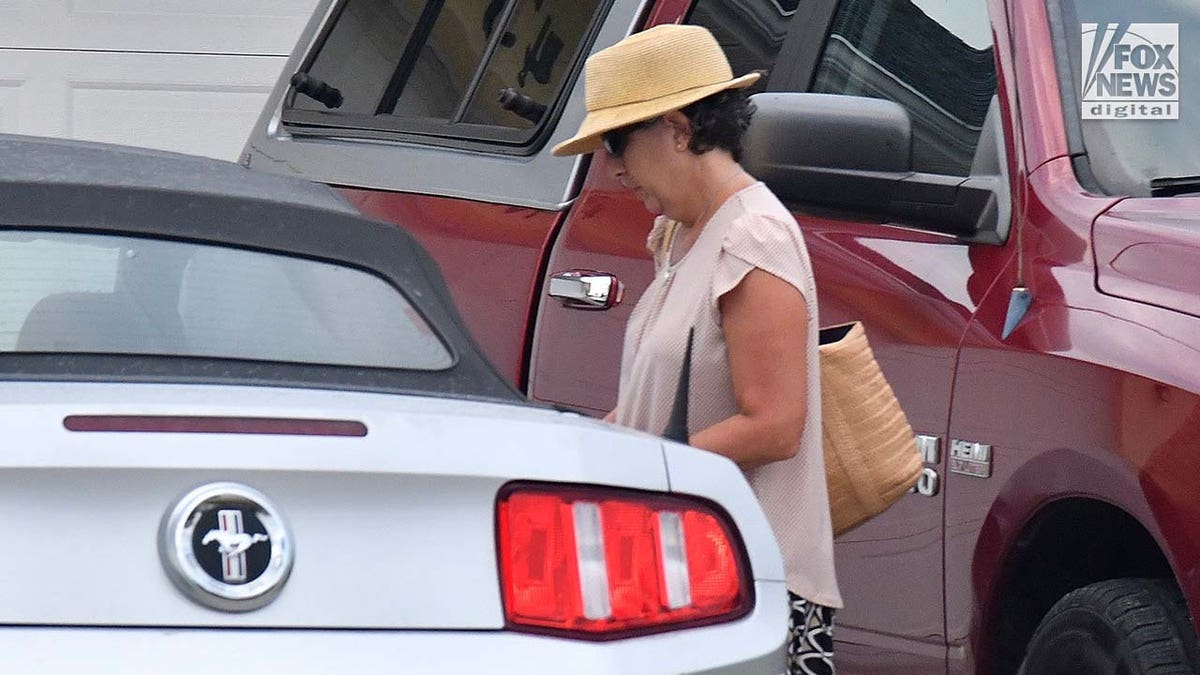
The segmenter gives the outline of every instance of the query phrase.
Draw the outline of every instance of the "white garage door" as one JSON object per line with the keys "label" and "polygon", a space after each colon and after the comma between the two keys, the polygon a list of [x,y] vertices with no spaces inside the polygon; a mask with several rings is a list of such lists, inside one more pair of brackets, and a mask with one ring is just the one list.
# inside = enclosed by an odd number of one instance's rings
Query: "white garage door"
{"label": "white garage door", "polygon": [[35,0],[0,0],[0,132],[73,138],[130,144],[234,160],[317,0]]}

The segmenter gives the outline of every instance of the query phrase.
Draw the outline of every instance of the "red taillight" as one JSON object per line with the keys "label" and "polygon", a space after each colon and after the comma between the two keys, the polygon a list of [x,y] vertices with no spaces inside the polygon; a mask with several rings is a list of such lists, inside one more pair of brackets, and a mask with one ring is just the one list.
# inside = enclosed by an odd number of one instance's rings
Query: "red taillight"
{"label": "red taillight", "polygon": [[612,638],[738,618],[749,611],[752,601],[742,545],[724,516],[704,502],[679,497],[590,488],[540,486],[517,486],[502,493],[497,510],[500,573],[507,619],[510,627],[569,633],[581,637]]}

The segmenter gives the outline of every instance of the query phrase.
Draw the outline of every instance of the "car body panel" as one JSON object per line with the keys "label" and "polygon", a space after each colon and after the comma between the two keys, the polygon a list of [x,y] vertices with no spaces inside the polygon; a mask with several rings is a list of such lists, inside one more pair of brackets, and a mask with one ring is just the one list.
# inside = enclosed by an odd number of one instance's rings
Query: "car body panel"
{"label": "car body panel", "polygon": [[[816,275],[822,325],[862,321],[875,355],[916,433],[936,439],[943,451],[928,467],[941,474],[946,461],[948,415],[958,342],[972,310],[967,285],[968,249],[961,244],[895,228],[799,216]],[[885,512],[835,540],[838,577],[847,606],[839,618],[843,626],[870,633],[897,646],[904,644],[907,657],[929,669],[944,661],[943,602],[941,584],[943,495],[940,490],[934,495],[908,494]],[[897,600],[883,604],[874,601],[885,594]],[[878,301],[863,305],[864,296],[874,296]]]}
{"label": "car body panel", "polygon": [[[6,513],[20,513],[24,505],[38,504],[37,518],[5,518],[5,539],[24,542],[26,554],[10,556],[4,564],[1,621],[8,624],[428,628],[502,628],[493,519],[496,495],[503,484],[516,479],[597,484],[663,492],[669,488],[658,439],[616,432],[592,420],[514,406],[386,395],[228,387],[9,383],[0,385],[0,419],[15,441],[1,459],[0,481]],[[259,611],[241,614],[212,612],[174,591],[165,575],[154,544],[159,520],[181,495],[197,485],[219,481],[242,482],[266,494],[291,522],[298,552],[297,566],[281,598]],[[70,415],[194,416],[358,420],[369,429],[365,437],[67,431],[61,420]],[[38,578],[58,579],[50,588],[29,581]],[[106,552],[80,561],[79,551]]]}
{"label": "car body panel", "polygon": [[1101,292],[1183,312],[1200,317],[1200,296],[1195,292],[1200,286],[1200,215],[1193,206],[1194,198],[1159,198],[1149,199],[1127,199],[1111,208],[1097,219],[1094,230],[1097,277],[1097,285]]}
{"label": "car body panel", "polygon": [[[572,673],[621,675],[646,671],[649,663],[661,672],[718,675],[784,674],[785,647],[782,632],[770,628],[786,624],[786,603],[771,603],[732,623],[696,628],[684,634],[655,635],[612,642],[589,642],[499,631],[298,630],[226,629],[219,631],[183,628],[107,629],[65,627],[53,628],[9,627],[0,632],[0,647],[9,666],[23,672],[121,674],[136,672],[165,672],[200,675],[229,669],[234,662],[238,668],[306,674],[349,672],[366,674],[403,672],[437,674],[485,669],[493,673],[561,673],[566,663]],[[782,582],[756,582],[756,595],[784,595]]]}
{"label": "car body panel", "polygon": [[963,344],[955,389],[954,416],[949,437],[992,445],[993,475],[987,479],[948,473],[946,483],[947,625],[950,641],[969,646],[952,665],[952,672],[978,672],[994,645],[980,627],[1001,610],[996,591],[1014,542],[1039,510],[1064,497],[1087,497],[1115,505],[1138,520],[1160,545],[1195,613],[1197,551],[1189,529],[1200,520],[1194,490],[1196,434],[1194,424],[1200,405],[1194,374],[1200,371],[1200,349],[1196,344],[1200,320],[1188,315],[1094,292],[1095,270],[1088,225],[1119,200],[1087,194],[1078,186],[1068,157],[1047,162],[1030,176],[1024,283],[1036,300],[1008,341],[1000,338],[1010,290],[1017,283],[1015,259],[983,301]]}
{"label": "car body panel", "polygon": [[526,345],[524,339],[535,301],[541,294],[541,263],[562,217],[562,212],[410,194],[343,188],[342,193],[364,213],[384,221],[403,224],[406,230],[418,239],[443,270],[450,290],[465,322],[487,356],[500,372],[515,385],[521,384],[526,370]]}
{"label": "car body panel", "polygon": [[[572,308],[542,292],[535,326],[528,389],[533,399],[603,414],[615,407],[621,348],[625,323],[635,303],[628,300],[608,310],[598,311]],[[613,274],[624,285],[626,298],[639,298],[653,276],[650,253],[646,246],[646,237],[653,219],[633,194],[623,189],[609,173],[610,162],[604,157],[594,157],[584,189],[584,195],[568,215],[549,255],[547,269],[551,274],[574,269],[588,269]]]}

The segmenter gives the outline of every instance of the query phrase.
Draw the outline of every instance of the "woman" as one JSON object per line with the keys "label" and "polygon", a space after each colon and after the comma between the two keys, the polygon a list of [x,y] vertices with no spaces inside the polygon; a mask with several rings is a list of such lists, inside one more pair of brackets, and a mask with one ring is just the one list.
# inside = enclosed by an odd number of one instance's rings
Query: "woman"
{"label": "woman", "polygon": [[769,189],[740,167],[741,139],[754,110],[742,90],[758,79],[758,73],[735,78],[715,38],[703,27],[666,25],[640,32],[590,57],[584,70],[588,113],[577,135],[553,149],[559,155],[606,151],[611,172],[657,216],[648,240],[658,272],[630,316],[625,337],[617,405],[608,420],[661,435],[669,419],[690,329],[695,331],[688,416],[690,445],[728,456],[742,468],[768,516],[783,552],[792,604],[789,649],[792,673],[832,673],[833,608],[842,606],[833,568],[832,533],[821,443],[816,294],[807,251],[795,220]]}

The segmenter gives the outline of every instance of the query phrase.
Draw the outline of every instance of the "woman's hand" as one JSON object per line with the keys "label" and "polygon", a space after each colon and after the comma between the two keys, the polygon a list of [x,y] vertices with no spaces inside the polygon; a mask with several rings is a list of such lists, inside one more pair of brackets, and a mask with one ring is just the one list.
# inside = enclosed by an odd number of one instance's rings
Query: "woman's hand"
{"label": "woman's hand", "polygon": [[807,356],[808,307],[803,295],[792,284],[756,267],[748,273],[737,286],[720,298],[721,323],[726,342],[735,395],[739,413],[693,435],[689,441],[691,445],[725,455],[746,469],[789,458],[798,451],[807,413]]}

